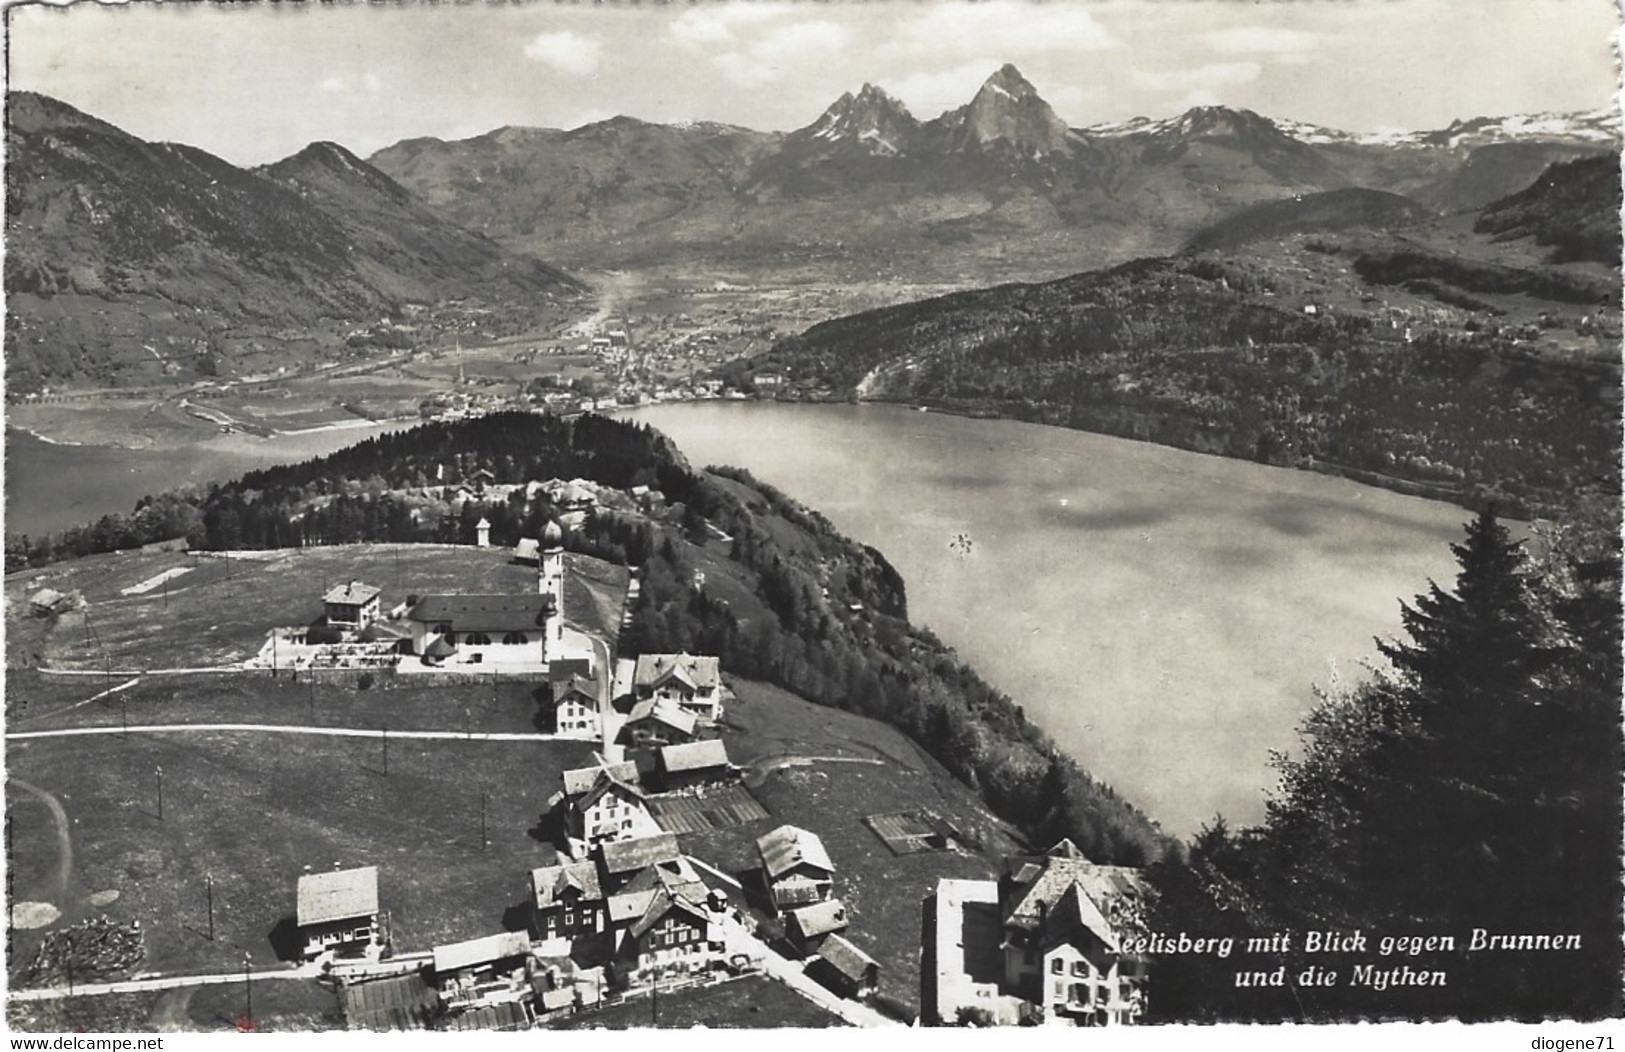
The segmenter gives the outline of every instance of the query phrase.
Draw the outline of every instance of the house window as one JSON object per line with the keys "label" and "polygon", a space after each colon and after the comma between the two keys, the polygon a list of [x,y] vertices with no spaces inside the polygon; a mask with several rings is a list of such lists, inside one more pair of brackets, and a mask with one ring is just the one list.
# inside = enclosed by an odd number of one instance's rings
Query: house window
{"label": "house window", "polygon": [[503,639],[503,643],[507,645],[521,645],[528,642],[526,634],[522,632],[508,632]]}
{"label": "house window", "polygon": [[1072,975],[1080,977],[1085,977],[1089,974],[1087,962],[1081,960],[1073,962],[1072,971]]}
{"label": "house window", "polygon": [[1059,957],[1051,960],[1051,972],[1058,975],[1063,973],[1064,963]]}
{"label": "house window", "polygon": [[465,644],[473,646],[488,646],[491,642],[489,635],[482,632],[470,632],[465,637]]}

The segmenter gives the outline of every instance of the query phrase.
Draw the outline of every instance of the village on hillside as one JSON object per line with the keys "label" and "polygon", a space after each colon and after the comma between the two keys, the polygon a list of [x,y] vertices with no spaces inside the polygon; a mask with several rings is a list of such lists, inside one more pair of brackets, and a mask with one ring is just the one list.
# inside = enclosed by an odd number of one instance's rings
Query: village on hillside
{"label": "village on hillside", "polygon": [[[318,675],[449,690],[490,681],[533,685],[544,710],[537,732],[508,738],[576,744],[589,761],[561,768],[532,831],[546,861],[525,874],[520,905],[490,910],[487,927],[425,945],[412,937],[416,921],[388,893],[408,861],[388,851],[320,867],[287,860],[285,893],[294,908],[276,936],[282,966],[331,990],[350,1029],[518,1030],[550,1025],[586,1026],[645,1002],[655,1025],[688,997],[738,981],[769,982],[806,1002],[824,1022],[858,1025],[1128,1024],[1143,1015],[1145,962],[1126,947],[1143,929],[1142,888],[1135,870],[1093,865],[1066,841],[1046,853],[1011,855],[996,879],[926,878],[930,895],[903,908],[908,945],[887,945],[897,932],[870,932],[845,899],[860,892],[816,831],[778,819],[752,790],[721,734],[737,701],[716,655],[618,652],[613,622],[572,617],[565,539],[605,497],[583,483],[547,483],[556,518],[507,553],[508,581],[533,580],[524,590],[412,594],[386,605],[386,587],[359,575],[318,590],[322,615],[300,628],[273,627],[260,650],[228,672],[315,684]],[[117,995],[168,981],[139,969],[143,936],[139,922],[114,934],[124,953],[119,966],[75,976],[69,929],[44,937],[32,973],[57,980],[43,988],[13,990],[13,1002],[90,991]],[[930,810],[864,814],[871,852],[901,859],[962,852],[965,833]],[[918,1016],[881,996],[882,958],[919,960]],[[33,620],[46,624],[78,611],[91,624],[84,596],[41,587],[27,597]],[[139,583],[133,595],[149,597],[187,578],[184,566]],[[502,559],[482,518],[470,554]],[[626,578],[621,628],[626,628],[640,583],[635,572]],[[707,851],[716,836],[734,837],[726,858]],[[382,730],[384,774],[389,770],[390,730]],[[209,885],[208,924],[213,938],[215,889]],[[490,843],[481,793],[480,842]],[[103,705],[118,692],[110,670]],[[259,1026],[247,1007],[240,1026]],[[244,986],[254,970],[244,952]]]}

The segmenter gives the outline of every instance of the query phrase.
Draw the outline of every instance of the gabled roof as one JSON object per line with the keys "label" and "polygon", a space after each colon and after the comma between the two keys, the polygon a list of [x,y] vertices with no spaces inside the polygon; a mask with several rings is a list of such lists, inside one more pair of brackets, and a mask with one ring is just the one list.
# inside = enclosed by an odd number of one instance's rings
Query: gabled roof
{"label": "gabled roof", "polygon": [[804,936],[812,936],[823,935],[847,929],[849,922],[849,917],[843,903],[837,899],[831,899],[791,911],[787,915],[787,919],[794,922]]}
{"label": "gabled roof", "polygon": [[407,615],[409,620],[425,623],[450,622],[457,632],[527,631],[543,627],[547,616],[553,609],[553,597],[539,593],[519,593],[515,594],[477,594],[431,595],[422,597]]}
{"label": "gabled roof", "polygon": [[546,908],[561,900],[565,893],[572,888],[579,892],[582,899],[595,902],[603,897],[596,864],[589,860],[583,860],[562,865],[540,868],[532,871],[531,878],[533,900],[537,908]]}
{"label": "gabled roof", "polygon": [[641,801],[645,795],[636,777],[635,763],[632,779],[623,778],[608,770],[600,771],[598,777],[588,791],[577,799],[576,806],[580,809],[584,810],[592,806],[605,795],[618,789],[624,796]]}
{"label": "gabled roof", "polygon": [[515,547],[515,559],[536,561],[540,554],[540,541],[535,538],[520,538]]}
{"label": "gabled roof", "polygon": [[602,842],[599,846],[601,857],[605,871],[610,874],[624,874],[678,858],[681,854],[677,837],[669,832],[631,840]]}
{"label": "gabled roof", "polygon": [[528,935],[522,931],[502,933],[442,946],[435,947],[433,952],[434,968],[438,974],[529,954],[531,946]]}
{"label": "gabled roof", "polygon": [[720,681],[719,658],[707,655],[696,656],[685,653],[674,654],[640,654],[637,660],[633,679],[634,687],[652,689],[671,679],[675,679],[693,689],[715,688]]}
{"label": "gabled roof", "polygon": [[685,898],[661,888],[654,893],[640,918],[632,924],[630,931],[633,937],[640,938],[673,911],[684,913],[701,925],[708,924],[709,918],[704,909],[690,902]]}
{"label": "gabled roof", "polygon": [[[1063,840],[1043,855],[1006,857],[1000,883],[1001,909],[1005,926],[1029,932],[1055,927],[1056,909],[1075,884],[1109,932],[1121,934],[1142,924],[1144,885],[1139,870],[1127,867],[1097,865],[1085,859],[1071,842]],[[1077,910],[1078,923],[1092,924],[1091,910],[1085,907]]]}
{"label": "gabled roof", "polygon": [[724,742],[718,738],[688,743],[664,746],[659,751],[659,757],[662,768],[669,773],[683,772],[731,766]]}
{"label": "gabled roof", "polygon": [[692,735],[697,724],[697,716],[682,709],[675,703],[665,699],[647,699],[634,705],[628,714],[626,723],[630,724],[649,719],[663,724],[686,735]]}
{"label": "gabled roof", "polygon": [[597,783],[600,775],[606,774],[622,784],[635,785],[639,782],[636,762],[625,761],[618,763],[563,771],[562,778],[564,792],[567,797],[580,797],[592,790]]}
{"label": "gabled roof", "polygon": [[369,916],[378,913],[378,868],[373,866],[302,875],[297,882],[296,924],[303,926]]}
{"label": "gabled roof", "polygon": [[572,672],[567,678],[554,684],[554,693],[555,699],[560,700],[572,693],[578,693],[584,695],[596,706],[599,693],[599,686],[597,680]]}
{"label": "gabled roof", "polygon": [[1120,948],[1116,934],[1093,900],[1086,894],[1081,884],[1075,879],[1061,895],[1048,917],[1046,932],[1052,942],[1071,941],[1084,931],[1100,941],[1109,952],[1118,953]]}
{"label": "gabled roof", "polygon": [[324,596],[324,603],[362,605],[381,595],[381,589],[354,581],[330,589]]}
{"label": "gabled roof", "polygon": [[785,825],[771,831],[757,840],[757,849],[769,876],[775,878],[804,863],[831,873],[834,867],[822,842],[815,834],[795,826]]}
{"label": "gabled roof", "polygon": [[819,948],[818,956],[842,975],[857,982],[864,982],[868,968],[878,968],[877,962],[852,943],[839,934],[831,934]]}

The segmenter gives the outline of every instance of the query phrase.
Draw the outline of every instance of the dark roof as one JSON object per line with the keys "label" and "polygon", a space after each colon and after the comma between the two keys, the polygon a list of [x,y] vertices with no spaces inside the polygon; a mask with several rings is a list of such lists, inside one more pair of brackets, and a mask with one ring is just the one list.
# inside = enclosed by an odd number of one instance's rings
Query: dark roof
{"label": "dark roof", "polygon": [[664,833],[626,841],[609,841],[599,844],[605,870],[611,874],[627,873],[679,857],[681,853],[675,834]]}
{"label": "dark roof", "polygon": [[771,831],[758,839],[757,848],[769,876],[775,878],[803,863],[833,873],[834,867],[820,839],[814,834],[798,827],[785,825]]}
{"label": "dark roof", "polygon": [[553,597],[537,593],[515,594],[469,594],[424,596],[407,616],[410,620],[426,623],[449,622],[457,632],[481,631],[485,632],[534,630],[543,626],[547,615],[553,611]]}
{"label": "dark roof", "polygon": [[857,982],[864,982],[868,968],[878,968],[877,962],[839,934],[831,934],[819,948],[818,956],[842,975]]}
{"label": "dark roof", "polygon": [[721,739],[706,740],[662,747],[659,751],[661,766],[669,773],[711,769],[721,767],[726,769],[730,764],[725,745]]}
{"label": "dark roof", "polygon": [[554,682],[554,695],[556,699],[561,699],[572,692],[584,695],[596,704],[599,692],[598,681],[573,671],[568,674],[567,678]]}
{"label": "dark roof", "polygon": [[595,901],[603,898],[596,863],[586,860],[555,866],[540,868],[532,871],[531,880],[534,903],[539,908],[546,908],[557,902],[564,892],[573,887],[577,889],[584,900]]}
{"label": "dark roof", "polygon": [[685,913],[702,925],[708,923],[709,918],[705,911],[681,896],[660,888],[654,894],[641,917],[631,927],[631,934],[635,937],[640,937],[650,930],[672,911]]}
{"label": "dark roof", "polygon": [[682,709],[675,702],[664,699],[648,699],[635,704],[628,714],[626,723],[631,724],[646,720],[651,720],[665,725],[684,734],[692,735],[697,724],[697,716]]}
{"label": "dark roof", "polygon": [[374,866],[302,875],[297,884],[296,924],[303,926],[369,916],[378,913],[378,869]]}

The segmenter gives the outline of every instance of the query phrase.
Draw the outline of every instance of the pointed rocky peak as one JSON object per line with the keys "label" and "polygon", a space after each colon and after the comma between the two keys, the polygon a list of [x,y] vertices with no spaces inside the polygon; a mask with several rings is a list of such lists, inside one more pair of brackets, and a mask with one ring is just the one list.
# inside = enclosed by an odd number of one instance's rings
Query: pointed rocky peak
{"label": "pointed rocky peak", "polygon": [[407,191],[377,168],[362,160],[342,145],[328,141],[317,141],[308,145],[292,156],[258,169],[259,173],[279,182],[304,190],[320,187],[332,188],[336,185],[365,186],[373,191],[401,201],[409,199]]}
{"label": "pointed rocky peak", "polygon": [[941,118],[948,130],[951,148],[963,150],[980,148],[1000,141],[1023,155],[1038,157],[1051,153],[1068,152],[1070,135],[1067,127],[1029,81],[1012,64],[1006,64],[988,78],[968,105]]}
{"label": "pointed rocky peak", "polygon": [[906,153],[920,124],[902,103],[871,83],[865,83],[857,95],[847,92],[838,99],[811,125],[793,134],[796,139],[820,141],[830,144],[853,143],[871,153],[890,156]]}

